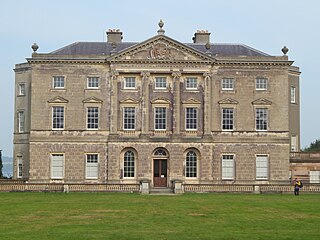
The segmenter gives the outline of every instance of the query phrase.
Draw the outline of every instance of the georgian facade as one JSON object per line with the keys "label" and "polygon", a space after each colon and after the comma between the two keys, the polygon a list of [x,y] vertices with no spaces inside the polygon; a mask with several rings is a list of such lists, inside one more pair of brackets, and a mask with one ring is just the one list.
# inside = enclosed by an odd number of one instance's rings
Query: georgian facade
{"label": "georgian facade", "polygon": [[174,180],[192,184],[235,184],[258,184],[287,182],[289,178],[289,161],[290,151],[299,151],[299,78],[300,72],[286,56],[272,56],[241,44],[210,44],[210,33],[203,31],[196,32],[192,43],[181,43],[165,35],[161,26],[156,36],[139,43],[122,42],[122,32],[115,30],[107,32],[108,41],[99,43],[77,42],[50,53],[37,53],[38,46],[34,44],[32,57],[22,64],[17,64],[15,69],[16,81],[14,148],[14,178],[26,179],[30,182],[101,183],[138,183],[143,180],[148,181],[152,187],[170,187]]}

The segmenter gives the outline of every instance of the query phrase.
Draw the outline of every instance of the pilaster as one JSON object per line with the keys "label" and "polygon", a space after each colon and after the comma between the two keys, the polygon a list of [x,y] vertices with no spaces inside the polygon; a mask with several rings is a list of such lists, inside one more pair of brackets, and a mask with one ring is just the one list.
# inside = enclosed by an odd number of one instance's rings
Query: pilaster
{"label": "pilaster", "polygon": [[181,121],[180,114],[180,109],[181,105],[180,94],[181,94],[180,89],[180,84],[181,72],[177,71],[172,73],[173,81],[173,87],[174,85],[173,92],[174,97],[173,102],[173,134],[175,135],[179,135],[180,133],[180,119]]}
{"label": "pilaster", "polygon": [[111,71],[110,84],[110,134],[117,134],[118,126],[118,89],[117,89],[119,74],[117,71],[113,71],[112,73]]}
{"label": "pilaster", "polygon": [[141,130],[143,135],[148,134],[149,130],[149,120],[150,122],[149,113],[149,82],[150,72],[141,72],[142,82],[142,94],[141,92],[142,98],[141,96],[142,102],[142,113],[141,122],[142,126]]}
{"label": "pilaster", "polygon": [[212,80],[210,72],[206,72],[203,74],[204,80],[204,135],[205,135],[209,136],[211,132],[211,108],[212,110],[211,101],[211,80]]}

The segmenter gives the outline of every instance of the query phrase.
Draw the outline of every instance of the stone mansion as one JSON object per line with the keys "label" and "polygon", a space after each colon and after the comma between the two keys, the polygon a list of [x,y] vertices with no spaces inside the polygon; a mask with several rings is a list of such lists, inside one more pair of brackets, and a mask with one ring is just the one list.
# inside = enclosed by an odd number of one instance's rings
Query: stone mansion
{"label": "stone mansion", "polygon": [[275,184],[288,183],[290,175],[289,168],[290,152],[300,150],[300,139],[299,70],[287,56],[288,49],[284,47],[280,56],[273,56],[242,44],[229,44],[211,43],[209,31],[196,31],[192,43],[182,43],[165,35],[162,20],[156,35],[141,42],[124,42],[121,30],[107,30],[107,42],[76,42],[49,53],[38,53],[38,44],[33,44],[33,56],[15,67],[14,178],[36,183],[104,183],[136,184],[143,180],[149,182],[151,187],[171,187],[173,181],[178,180],[190,184]]}

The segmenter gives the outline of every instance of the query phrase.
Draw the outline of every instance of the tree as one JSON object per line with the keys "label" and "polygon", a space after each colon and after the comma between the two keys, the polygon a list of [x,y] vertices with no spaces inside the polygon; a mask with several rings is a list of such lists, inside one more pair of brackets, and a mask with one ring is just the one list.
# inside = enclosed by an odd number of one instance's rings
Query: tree
{"label": "tree", "polygon": [[310,146],[305,148],[303,151],[306,152],[320,152],[320,139],[317,140],[313,142],[311,142]]}

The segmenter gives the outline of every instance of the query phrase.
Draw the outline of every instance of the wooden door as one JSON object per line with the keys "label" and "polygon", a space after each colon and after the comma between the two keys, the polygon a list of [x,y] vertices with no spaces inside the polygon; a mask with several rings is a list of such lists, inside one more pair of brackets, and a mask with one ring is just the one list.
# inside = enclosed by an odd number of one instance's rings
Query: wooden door
{"label": "wooden door", "polygon": [[154,159],[154,166],[153,170],[154,176],[154,187],[167,187],[167,160],[165,159]]}

